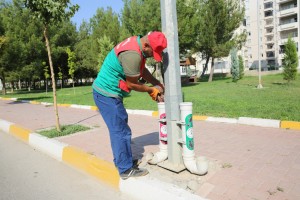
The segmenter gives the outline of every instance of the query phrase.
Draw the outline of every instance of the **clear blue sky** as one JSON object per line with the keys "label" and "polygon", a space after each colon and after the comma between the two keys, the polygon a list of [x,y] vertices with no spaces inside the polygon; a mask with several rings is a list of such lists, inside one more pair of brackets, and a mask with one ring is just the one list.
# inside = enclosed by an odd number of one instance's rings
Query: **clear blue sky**
{"label": "clear blue sky", "polygon": [[116,13],[120,13],[120,12],[123,7],[123,1],[121,0],[71,0],[71,2],[74,6],[74,4],[78,4],[80,7],[78,11],[77,11],[72,19],[73,22],[76,23],[76,24],[78,28],[84,19],[87,22],[89,22],[89,19],[95,15],[98,8],[104,8],[106,11],[107,7],[111,7]]}

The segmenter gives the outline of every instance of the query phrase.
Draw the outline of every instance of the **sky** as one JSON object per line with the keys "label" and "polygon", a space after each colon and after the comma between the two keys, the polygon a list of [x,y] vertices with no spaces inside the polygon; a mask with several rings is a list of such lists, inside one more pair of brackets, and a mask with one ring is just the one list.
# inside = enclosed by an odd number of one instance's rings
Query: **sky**
{"label": "sky", "polygon": [[72,5],[77,4],[80,6],[79,10],[77,11],[71,20],[76,24],[78,28],[84,19],[87,22],[89,22],[89,19],[95,15],[98,8],[104,8],[106,11],[107,7],[111,7],[116,13],[120,13],[122,8],[123,8],[123,1],[121,0],[71,0]]}

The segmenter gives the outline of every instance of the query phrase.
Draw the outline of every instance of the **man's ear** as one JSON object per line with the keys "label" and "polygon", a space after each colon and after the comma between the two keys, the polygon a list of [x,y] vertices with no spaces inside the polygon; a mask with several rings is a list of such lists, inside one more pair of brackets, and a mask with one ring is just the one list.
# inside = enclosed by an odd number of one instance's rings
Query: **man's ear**
{"label": "man's ear", "polygon": [[145,42],[144,45],[144,47],[150,47],[150,44],[147,42]]}

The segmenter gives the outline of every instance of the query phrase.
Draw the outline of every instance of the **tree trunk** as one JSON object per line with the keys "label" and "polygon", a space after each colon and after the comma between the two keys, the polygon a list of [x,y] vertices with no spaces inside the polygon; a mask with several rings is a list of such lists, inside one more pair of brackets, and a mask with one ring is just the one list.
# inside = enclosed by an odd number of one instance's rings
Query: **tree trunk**
{"label": "tree trunk", "polygon": [[37,89],[36,88],[36,82],[37,81],[33,80],[33,90]]}
{"label": "tree trunk", "polygon": [[56,87],[55,76],[53,66],[51,54],[51,51],[48,37],[48,33],[47,26],[45,26],[44,29],[44,35],[46,43],[47,50],[48,54],[49,63],[51,72],[52,85],[53,91],[53,98],[54,108],[56,120],[56,127],[57,131],[61,132],[61,130],[59,120],[58,109],[57,104],[56,91]]}
{"label": "tree trunk", "polygon": [[39,90],[41,90],[42,86],[41,79],[39,79],[38,86],[39,86]]}
{"label": "tree trunk", "polygon": [[23,89],[22,88],[21,85],[21,81],[20,78],[18,82],[19,90]]}
{"label": "tree trunk", "polygon": [[48,89],[48,79],[46,77],[45,82],[46,93],[47,95]]}
{"label": "tree trunk", "polygon": [[74,82],[74,78],[72,78],[72,82],[73,90],[74,95],[75,95],[75,91]]}
{"label": "tree trunk", "polygon": [[2,79],[1,79],[3,87],[2,90],[2,94],[5,95],[6,95],[6,88],[5,75],[3,71],[2,73],[1,76],[2,74]]}
{"label": "tree trunk", "polygon": [[155,69],[156,67],[156,74],[159,81],[164,84],[164,79],[162,65],[161,63],[157,63]]}
{"label": "tree trunk", "polygon": [[29,80],[27,86],[28,91],[30,92],[31,90],[31,80]]}
{"label": "tree trunk", "polygon": [[213,78],[214,70],[214,57],[212,57],[211,65],[211,69],[209,78],[208,82],[212,82]]}
{"label": "tree trunk", "polygon": [[199,76],[200,79],[204,76],[205,72],[206,71],[208,67],[208,64],[210,57],[211,56],[207,56],[205,66],[200,77]]}
{"label": "tree trunk", "polygon": [[14,91],[14,83],[15,82],[11,81],[11,93],[15,92]]}

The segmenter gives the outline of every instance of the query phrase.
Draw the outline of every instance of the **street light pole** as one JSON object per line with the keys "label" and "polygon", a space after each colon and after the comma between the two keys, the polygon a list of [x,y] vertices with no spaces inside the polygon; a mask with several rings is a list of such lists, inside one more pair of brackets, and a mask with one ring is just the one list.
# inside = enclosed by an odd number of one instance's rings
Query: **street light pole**
{"label": "street light pole", "polygon": [[167,123],[168,143],[168,160],[163,162],[158,163],[158,166],[168,169],[172,171],[179,172],[185,169],[185,167],[183,163],[181,147],[179,143],[179,139],[181,138],[181,132],[180,125],[177,123],[181,120],[179,104],[182,102],[181,82],[180,71],[179,51],[178,32],[177,20],[176,1],[172,0],[160,0],[161,5],[162,31],[166,36],[168,43],[167,49],[164,52],[163,62],[165,71],[165,99],[166,119]]}
{"label": "street light pole", "polygon": [[259,83],[257,87],[259,89],[263,88],[263,87],[261,83],[261,61],[260,57],[261,59],[260,44],[260,14],[259,1],[261,0],[257,0],[257,20],[258,36],[258,58],[259,70],[258,68]]}

